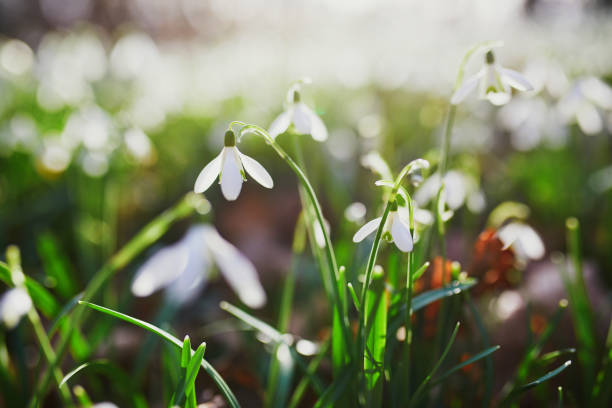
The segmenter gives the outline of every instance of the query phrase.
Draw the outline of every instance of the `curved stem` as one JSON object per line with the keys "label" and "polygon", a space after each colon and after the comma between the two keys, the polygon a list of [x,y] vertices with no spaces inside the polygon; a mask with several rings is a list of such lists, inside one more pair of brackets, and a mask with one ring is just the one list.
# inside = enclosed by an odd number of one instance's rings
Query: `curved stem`
{"label": "curved stem", "polygon": [[333,300],[343,323],[343,335],[346,345],[351,344],[351,338],[348,331],[349,323],[341,299],[338,289],[339,272],[335,255],[329,235],[324,227],[325,223],[323,216],[321,207],[313,188],[303,171],[275,140],[262,128],[256,125],[250,124],[246,124],[243,122],[235,121],[230,123],[230,127],[237,125],[243,126],[240,131],[241,136],[246,132],[256,133],[263,137],[283,160],[288,164],[297,176],[314,208],[317,220],[322,227],[322,231],[325,241],[326,256],[333,279],[332,290]]}

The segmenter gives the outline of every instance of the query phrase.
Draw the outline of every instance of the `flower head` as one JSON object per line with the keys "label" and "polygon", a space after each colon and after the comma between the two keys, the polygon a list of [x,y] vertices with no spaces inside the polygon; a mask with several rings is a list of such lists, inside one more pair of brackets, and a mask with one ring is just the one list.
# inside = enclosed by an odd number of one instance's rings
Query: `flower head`
{"label": "flower head", "polygon": [[309,134],[317,141],[325,141],[329,135],[323,122],[316,113],[301,101],[300,88],[299,84],[296,84],[290,88],[288,95],[288,101],[286,110],[277,117],[271,124],[269,128],[268,133],[274,138],[288,130],[292,123],[296,132],[302,134]]}
{"label": "flower head", "polygon": [[[393,202],[383,230],[383,237],[390,242],[394,242],[398,249],[403,252],[410,252],[413,248],[413,239],[410,230],[409,223],[405,221],[398,211],[397,203]],[[383,217],[378,217],[368,222],[357,231],[353,237],[353,242],[357,243],[361,241],[378,229]]]}
{"label": "flower head", "polygon": [[254,266],[239,250],[221,236],[212,225],[201,224],[190,228],[186,235],[175,244],[162,248],[144,263],[137,272],[132,283],[131,289],[134,296],[145,297],[162,288],[166,288],[166,294],[171,301],[178,304],[182,304],[191,300],[197,295],[206,283],[213,263],[217,266],[222,275],[236,293],[243,303],[252,308],[262,307],[266,301],[266,296],[259,280]]}
{"label": "flower head", "polygon": [[224,147],[219,155],[204,167],[195,182],[194,191],[197,193],[203,193],[209,188],[218,176],[222,192],[225,198],[230,201],[236,200],[242,188],[242,184],[246,179],[245,171],[256,181],[263,186],[267,188],[273,188],[273,181],[270,175],[261,164],[254,159],[240,152],[236,146],[236,138],[233,130],[228,130],[225,135]]}
{"label": "flower head", "polygon": [[612,111],[612,88],[598,78],[594,77],[585,77],[577,80],[569,92],[559,103],[559,110],[564,120],[568,123],[577,123],[580,128],[584,133],[589,135],[601,132],[604,128],[605,112]]}
{"label": "flower head", "polygon": [[22,317],[28,313],[32,306],[32,301],[26,290],[20,287],[16,287],[9,290],[0,297],[0,320],[7,328],[11,329],[17,326]]}
{"label": "flower head", "polygon": [[451,99],[451,104],[455,105],[461,102],[479,86],[479,99],[486,99],[494,105],[503,105],[510,101],[511,97],[511,87],[521,91],[529,91],[534,88],[523,75],[516,71],[505,68],[495,62],[495,58],[492,49],[486,52],[485,61],[485,66],[476,74],[464,81],[460,87],[456,90]]}

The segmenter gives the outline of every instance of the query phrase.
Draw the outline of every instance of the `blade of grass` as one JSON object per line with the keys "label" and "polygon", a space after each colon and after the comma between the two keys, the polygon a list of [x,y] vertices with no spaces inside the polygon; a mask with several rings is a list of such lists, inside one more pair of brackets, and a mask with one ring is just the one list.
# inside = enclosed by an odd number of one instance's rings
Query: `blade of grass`
{"label": "blade of grass", "polygon": [[558,408],[562,408],[563,406],[563,390],[561,386],[559,386],[558,389],[558,402],[557,406]]}
{"label": "blade of grass", "polygon": [[567,233],[567,243],[573,267],[573,279],[567,274],[564,280],[570,293],[570,308],[572,315],[574,324],[574,328],[578,342],[578,359],[583,369],[582,374],[583,385],[586,395],[589,395],[593,387],[596,367],[595,360],[597,353],[595,322],[584,279],[582,257],[580,245],[580,228],[578,220],[572,217],[567,219],[566,223]]}
{"label": "blade of grass", "polygon": [[388,294],[385,288],[384,274],[382,268],[374,270],[371,283],[368,289],[369,293],[364,304],[366,341],[363,358],[363,365],[365,384],[365,396],[366,406],[370,406],[374,407],[382,405],[384,374],[384,359],[386,344]]}
{"label": "blade of grass", "polygon": [[533,381],[523,385],[517,388],[511,395],[509,399],[511,400],[512,398],[517,396],[525,392],[530,389],[535,387],[543,383],[556,376],[566,369],[571,365],[572,361],[568,360],[557,368],[549,372],[537,379]]}
{"label": "blade of grass", "polygon": [[575,348],[567,348],[563,349],[557,350],[544,354],[537,360],[541,363],[550,363],[551,361],[556,359],[562,356],[565,356],[569,354],[573,354],[577,351],[576,350]]}
{"label": "blade of grass", "polygon": [[431,387],[443,381],[448,377],[464,367],[469,365],[477,361],[487,357],[496,351],[500,349],[500,345],[496,345],[489,348],[480,352],[468,359],[453,367],[435,379],[431,381]]}
{"label": "blade of grass", "polygon": [[[464,292],[464,297],[476,324],[476,326],[481,338],[482,347],[488,348],[490,343],[489,337],[482,317],[475,304],[469,292]],[[485,384],[484,393],[482,400],[482,407],[487,408],[491,406],[492,390],[494,379],[493,361],[489,355],[483,360],[485,378],[484,379]]]}
{"label": "blade of grass", "polygon": [[333,381],[317,401],[314,406],[314,408],[329,407],[333,407],[335,403],[338,399],[345,391],[347,387],[351,382],[353,377],[356,373],[355,368],[349,367],[341,373],[339,377]]}
{"label": "blade of grass", "polygon": [[[206,343],[202,342],[200,345],[192,356],[191,356],[186,369],[185,379],[182,387],[180,387],[175,401],[180,407],[183,403],[186,396],[188,400],[195,398],[195,391],[194,386],[197,375],[202,363],[206,348]],[[183,356],[186,352],[182,351],[181,356],[181,365],[183,362]],[[187,354],[190,354],[191,348],[190,346]],[[184,343],[183,346],[183,351],[184,350]]]}
{"label": "blade of grass", "polygon": [[310,382],[310,378],[316,371],[318,367],[322,361],[329,348],[330,340],[328,339],[322,344],[320,348],[319,353],[316,357],[312,359],[307,368],[307,374],[304,375],[296,387],[293,394],[288,407],[291,408],[296,408],[299,404]]}
{"label": "blade of grass", "polygon": [[609,385],[612,384],[612,320],[611,320],[608,331],[602,365],[597,377],[595,385],[592,392],[593,400],[598,407],[608,407],[610,404],[610,399],[612,395],[612,387]]}
{"label": "blade of grass", "polygon": [[[158,240],[174,223],[191,215],[202,201],[202,198],[192,193],[188,194],[174,206],[157,217],[143,228],[140,232],[118,251],[91,279],[83,292],[82,300],[90,301],[110,278],[129,263],[145,249]],[[56,357],[47,367],[28,406],[34,408],[47,389],[53,371],[61,363],[71,339],[73,330],[80,325],[86,316],[86,308],[76,308],[69,321],[68,330],[62,336],[56,348]]]}
{"label": "blade of grass", "polygon": [[[301,255],[304,251],[306,243],[306,231],[304,210],[303,209],[297,220],[294,233],[292,249],[293,255],[291,265],[284,283],[279,314],[277,327],[279,332],[286,332],[288,328],[295,289],[295,285],[296,275]],[[277,407],[281,408],[286,406],[293,370],[293,364],[284,364],[281,358],[285,352],[280,350],[277,343],[271,357],[265,401],[265,407]]]}
{"label": "blade of grass", "polygon": [[[181,341],[166,331],[155,326],[149,323],[122,313],[91,303],[84,301],[79,301],[79,304],[83,305],[95,310],[109,315],[145,329],[152,332],[182,350],[183,344]],[[235,396],[227,384],[216,370],[204,359],[202,359],[201,364],[202,368],[207,372],[217,385],[231,407],[236,408],[240,406]],[[192,350],[192,357],[195,353]]]}
{"label": "blade of grass", "polygon": [[315,375],[308,372],[306,365],[295,349],[290,345],[292,341],[292,335],[281,333],[268,324],[260,320],[229,303],[224,301],[220,303],[220,308],[226,311],[261,333],[272,341],[278,344],[287,344],[292,357],[303,372],[309,375],[315,389],[318,393],[322,392],[322,383]]}
{"label": "blade of grass", "polygon": [[443,362],[450,350],[453,344],[457,334],[460,326],[460,322],[457,322],[449,340],[447,344],[440,357],[434,366],[431,371],[424,379],[417,389],[415,393],[410,400],[409,407],[411,407],[415,404],[419,402],[421,398],[421,394],[424,392],[432,378],[436,373],[440,366]]}
{"label": "blade of grass", "polygon": [[71,297],[76,292],[75,281],[67,256],[62,252],[56,239],[51,233],[47,232],[40,235],[37,239],[37,249],[47,276],[53,280],[55,284],[55,289],[58,295],[65,299]]}

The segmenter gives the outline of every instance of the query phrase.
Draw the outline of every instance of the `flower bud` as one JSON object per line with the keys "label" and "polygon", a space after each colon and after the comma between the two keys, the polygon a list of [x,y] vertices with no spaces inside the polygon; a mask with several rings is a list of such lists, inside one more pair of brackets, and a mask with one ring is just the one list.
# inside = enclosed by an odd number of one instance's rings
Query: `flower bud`
{"label": "flower bud", "polygon": [[226,147],[232,147],[236,145],[236,139],[235,134],[232,129],[228,130],[227,130],[225,134],[224,145]]}

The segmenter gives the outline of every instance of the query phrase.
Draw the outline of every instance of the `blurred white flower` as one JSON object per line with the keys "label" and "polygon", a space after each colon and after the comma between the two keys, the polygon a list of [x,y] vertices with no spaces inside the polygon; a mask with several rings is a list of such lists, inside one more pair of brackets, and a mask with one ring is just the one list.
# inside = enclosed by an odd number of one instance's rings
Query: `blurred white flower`
{"label": "blurred white flower", "polygon": [[[399,249],[403,252],[410,252],[413,248],[413,239],[410,230],[409,223],[403,220],[398,211],[397,204],[394,203],[392,208],[388,215],[386,223],[383,230],[383,237],[390,242],[394,242],[398,249]],[[353,242],[358,243],[377,230],[383,217],[378,217],[368,222],[357,231],[353,237]]]}
{"label": "blurred white flower", "polygon": [[248,156],[243,154],[237,149],[235,135],[232,130],[228,130],[225,135],[225,145],[220,154],[203,168],[195,182],[194,191],[197,193],[204,193],[219,175],[222,193],[227,200],[232,201],[237,198],[241,190],[243,181],[246,181],[245,170],[253,179],[266,188],[273,188],[273,182],[272,178],[262,165],[254,159]]}
{"label": "blurred white flower", "polygon": [[[452,210],[456,210],[462,206],[466,201],[470,202],[468,209],[473,212],[479,212],[483,210],[486,204],[484,195],[478,187],[476,180],[471,176],[459,170],[452,170],[447,172],[444,178],[444,185],[445,189],[443,195],[447,205]],[[421,207],[425,207],[437,194],[441,186],[440,176],[436,173],[424,181],[422,185],[417,189],[414,195],[414,199]]]}
{"label": "blurred white flower", "polygon": [[131,286],[132,292],[135,296],[142,297],[148,296],[159,289],[166,288],[166,294],[171,301],[180,304],[190,301],[197,295],[207,282],[210,269],[213,263],[217,265],[218,269],[243,303],[252,308],[262,307],[266,301],[266,296],[254,266],[239,250],[221,236],[213,226],[205,224],[200,224],[190,228],[185,236],[175,244],[163,248],[157,252],[142,265],[136,273]]}
{"label": "blurred white flower", "polygon": [[378,151],[370,151],[370,152],[361,156],[360,160],[360,164],[370,170],[376,174],[380,175],[384,180],[392,180],[393,178],[392,173],[388,164],[382,157]]}
{"label": "blurred white flower", "polygon": [[361,223],[366,215],[366,207],[363,203],[359,202],[353,202],[345,209],[344,214],[345,218],[350,222]]}
{"label": "blurred white flower", "polygon": [[542,240],[535,230],[528,225],[521,222],[510,222],[499,229],[497,233],[499,238],[503,243],[505,247],[512,247],[519,258],[526,260],[537,260],[542,258],[545,254],[545,248]]}
{"label": "blurred white flower", "polygon": [[301,101],[298,84],[289,89],[290,100],[286,110],[277,117],[271,124],[268,131],[270,135],[274,138],[283,133],[293,124],[295,130],[301,134],[309,134],[317,141],[327,141],[328,133],[325,125],[318,115]]}
{"label": "blurred white flower", "polygon": [[561,114],[566,123],[577,123],[581,130],[586,134],[596,134],[603,130],[604,123],[601,111],[612,111],[612,90],[606,83],[595,77],[585,77],[577,80],[569,92],[559,103],[558,107]]}
{"label": "blurred white flower", "polygon": [[[313,223],[314,238],[317,245],[321,248],[325,248],[326,243],[324,234],[323,229],[317,219],[315,219]],[[325,218],[324,221],[325,231],[328,235],[330,231],[330,227],[328,222]]]}
{"label": "blurred white flower", "polygon": [[20,287],[13,288],[4,293],[0,299],[0,318],[7,328],[11,329],[17,326],[22,317],[27,314],[32,306],[32,302],[26,290]]}
{"label": "blurred white flower", "polygon": [[511,97],[511,87],[521,91],[529,91],[534,88],[523,75],[516,71],[505,68],[495,62],[495,58],[493,53],[490,49],[486,54],[485,59],[486,64],[479,72],[464,81],[451,97],[451,104],[455,105],[461,102],[479,86],[479,95],[480,99],[486,99],[494,105],[503,105],[510,101]]}
{"label": "blurred white flower", "polygon": [[140,128],[131,128],[126,131],[124,135],[124,142],[130,155],[139,162],[144,163],[151,162],[154,154],[153,147],[149,138]]}

